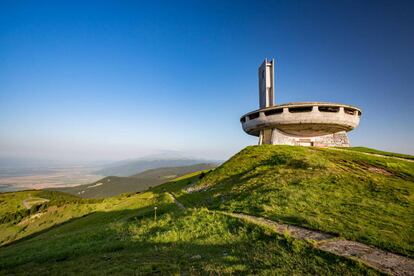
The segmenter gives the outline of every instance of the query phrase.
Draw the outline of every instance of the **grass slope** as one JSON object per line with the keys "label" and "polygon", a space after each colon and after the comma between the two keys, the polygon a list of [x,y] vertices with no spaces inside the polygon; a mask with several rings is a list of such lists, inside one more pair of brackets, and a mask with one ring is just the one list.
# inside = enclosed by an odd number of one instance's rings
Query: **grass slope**
{"label": "grass slope", "polygon": [[90,184],[75,186],[74,187],[58,188],[51,189],[75,195],[84,198],[104,198],[121,194],[121,193],[134,192],[139,192],[166,182],[177,177],[190,173],[202,170],[209,170],[216,166],[212,164],[198,164],[194,165],[177,167],[170,167],[153,169],[142,172],[129,177],[109,176]]}
{"label": "grass slope", "polygon": [[[44,230],[27,238],[0,248],[0,274],[39,274],[43,275],[80,274],[100,275],[105,274],[161,274],[165,275],[192,274],[305,274],[346,275],[355,274],[374,275],[378,273],[356,262],[325,253],[313,248],[311,244],[275,234],[268,229],[243,222],[202,208],[192,209],[185,212],[177,208],[170,196],[163,191],[178,191],[185,186],[195,184],[199,176],[194,174],[163,185],[145,193],[137,194],[128,194],[104,200],[98,203],[87,203],[90,209],[88,215],[69,220]],[[56,214],[47,219],[57,221],[60,214]],[[154,206],[158,207],[157,221],[154,218]],[[79,205],[68,203],[76,209]],[[79,216],[84,211],[79,210]],[[67,213],[66,209],[60,213]]]}
{"label": "grass slope", "polygon": [[103,201],[95,200],[84,200],[68,194],[53,191],[29,190],[30,191],[13,192],[0,194],[1,203],[0,214],[0,245],[7,244],[19,239],[29,236],[34,233],[47,229],[50,227],[77,217],[90,213],[91,210],[97,209],[98,206],[104,206]]}
{"label": "grass slope", "polygon": [[213,209],[247,213],[265,217],[280,221],[338,234],[342,236],[410,256],[414,256],[414,163],[398,159],[367,155],[356,151],[285,146],[264,145],[248,147],[209,174],[187,192],[183,190],[176,192],[176,196],[186,205]]}
{"label": "grass slope", "polygon": [[26,209],[24,205],[23,204],[23,200],[24,200],[30,196],[33,192],[34,191],[25,191],[21,192],[12,192],[0,193],[0,215],[3,215],[7,213],[13,213],[22,210]]}
{"label": "grass slope", "polygon": [[77,197],[64,193],[52,191],[32,190],[25,190],[27,191],[12,192],[0,193],[0,217],[8,213],[14,213],[28,208],[23,205],[26,201],[29,208],[34,205],[41,204],[47,201],[51,201],[52,203],[69,201],[78,199]]}
{"label": "grass slope", "polygon": [[342,149],[361,152],[367,153],[380,155],[392,157],[396,157],[405,159],[414,160],[414,156],[405,154],[396,153],[378,150],[365,147],[351,147],[347,148],[339,148]]}

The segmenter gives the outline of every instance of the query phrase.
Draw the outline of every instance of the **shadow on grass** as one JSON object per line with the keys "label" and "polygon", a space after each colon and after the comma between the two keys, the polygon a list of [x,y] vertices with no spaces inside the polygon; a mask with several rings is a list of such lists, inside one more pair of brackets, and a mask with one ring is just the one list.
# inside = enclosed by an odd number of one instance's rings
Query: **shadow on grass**
{"label": "shadow on grass", "polygon": [[[256,274],[263,271],[285,273],[306,273],[319,274],[327,271],[339,273],[360,272],[368,270],[353,262],[315,249],[304,243],[300,243],[272,234],[267,233],[265,229],[231,218],[205,211],[181,211],[173,204],[159,204],[158,223],[153,222],[153,206],[130,210],[103,212],[98,212],[60,224],[0,248],[0,272],[6,274],[32,273],[36,274],[73,273],[142,273],[146,274],[153,273],[167,274],[176,273],[192,274],[207,273],[251,273]],[[208,218],[209,213],[212,217]]]}
{"label": "shadow on grass", "polygon": [[58,224],[53,225],[47,228],[28,235],[18,239],[12,241],[1,245],[0,248],[0,249],[3,248],[8,247],[21,242],[31,239],[37,236],[47,232],[55,228],[61,227],[63,225],[68,224],[72,222],[94,214],[96,212],[91,212],[93,213],[86,214],[79,217],[72,218],[66,221],[62,222]]}

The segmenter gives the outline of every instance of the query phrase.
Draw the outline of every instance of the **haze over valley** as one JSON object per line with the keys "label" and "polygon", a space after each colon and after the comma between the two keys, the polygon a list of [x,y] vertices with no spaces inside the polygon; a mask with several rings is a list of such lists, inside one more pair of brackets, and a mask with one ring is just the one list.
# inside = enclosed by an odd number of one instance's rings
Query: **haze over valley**
{"label": "haze over valley", "polygon": [[115,161],[101,161],[89,162],[88,164],[74,165],[73,162],[67,162],[46,160],[6,158],[0,159],[0,192],[16,191],[20,190],[31,189],[62,188],[92,183],[106,176],[121,176],[125,177],[134,175],[150,169],[183,166],[189,166],[199,164],[219,164],[221,161],[189,157],[184,154],[176,152],[172,153],[170,152],[161,154],[159,153],[138,158]]}

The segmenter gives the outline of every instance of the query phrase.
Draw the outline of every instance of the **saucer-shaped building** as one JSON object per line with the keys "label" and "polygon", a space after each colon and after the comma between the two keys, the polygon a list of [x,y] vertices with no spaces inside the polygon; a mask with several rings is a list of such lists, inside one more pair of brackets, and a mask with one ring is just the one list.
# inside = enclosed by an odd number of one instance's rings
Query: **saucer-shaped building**
{"label": "saucer-shaped building", "polygon": [[361,112],[359,108],[349,105],[333,103],[319,102],[300,102],[274,105],[274,60],[270,61],[265,60],[259,68],[259,96],[260,108],[256,110],[243,115],[240,120],[244,131],[249,134],[259,137],[259,144],[277,144],[311,146],[326,147],[330,146],[347,147],[350,145],[347,132],[352,130],[358,126],[360,120]]}

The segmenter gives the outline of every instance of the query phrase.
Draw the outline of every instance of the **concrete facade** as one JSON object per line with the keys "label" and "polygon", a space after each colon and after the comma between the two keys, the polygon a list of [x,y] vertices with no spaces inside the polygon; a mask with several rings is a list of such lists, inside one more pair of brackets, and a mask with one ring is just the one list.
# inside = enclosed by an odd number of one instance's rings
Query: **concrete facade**
{"label": "concrete facade", "polygon": [[[271,139],[268,143],[262,142],[259,144],[279,144],[301,146],[331,147],[348,147],[350,146],[348,137],[345,131],[337,132],[333,134],[329,134],[320,136],[306,137],[293,136],[283,133],[277,129],[271,129]],[[261,137],[258,138],[261,139]]]}
{"label": "concrete facade", "polygon": [[278,105],[274,105],[274,59],[269,63],[266,59],[263,64],[259,67],[259,103],[260,109],[248,113],[242,116],[240,120],[244,131],[249,134],[259,137],[259,144],[278,144],[325,147],[331,146],[346,147],[350,146],[349,140],[346,132],[350,131],[358,126],[362,112],[361,110],[353,106],[335,103],[317,102],[306,102],[290,103]]}

